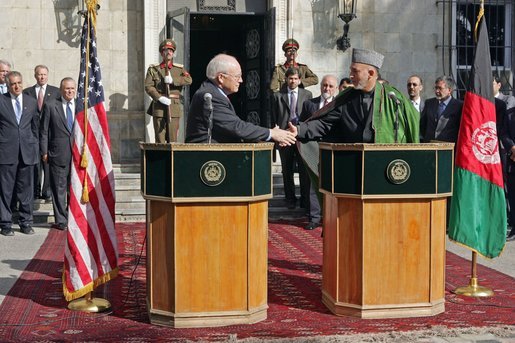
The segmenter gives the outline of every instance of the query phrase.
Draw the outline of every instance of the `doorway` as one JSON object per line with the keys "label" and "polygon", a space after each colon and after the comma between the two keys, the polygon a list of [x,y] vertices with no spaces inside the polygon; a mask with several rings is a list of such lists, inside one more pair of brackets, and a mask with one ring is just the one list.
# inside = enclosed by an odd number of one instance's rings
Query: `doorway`
{"label": "doorway", "polygon": [[[206,79],[206,65],[216,54],[225,53],[236,57],[242,67],[243,81],[238,92],[229,96],[237,114],[242,119],[268,128],[270,121],[269,106],[268,106],[270,95],[268,90],[274,58],[274,41],[269,38],[273,33],[270,29],[270,14],[238,13],[192,13],[186,8],[171,15],[168,24],[169,37],[184,39],[184,63],[192,77],[193,82],[189,88],[189,92],[185,92],[185,107],[189,105],[192,96]],[[189,112],[185,109],[185,117]]]}

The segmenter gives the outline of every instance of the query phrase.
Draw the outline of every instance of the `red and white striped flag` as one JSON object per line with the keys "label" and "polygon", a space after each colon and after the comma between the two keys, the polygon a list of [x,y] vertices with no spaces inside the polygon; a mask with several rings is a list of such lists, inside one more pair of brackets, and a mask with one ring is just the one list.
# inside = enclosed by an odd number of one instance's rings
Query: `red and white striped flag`
{"label": "red and white striped flag", "polygon": [[104,103],[104,94],[95,38],[96,0],[87,0],[88,9],[82,30],[81,47],[81,61],[78,85],[77,113],[73,130],[74,142],[72,155],[70,195],[68,220],[67,243],[65,249],[63,277],[63,291],[67,302],[85,295],[116,276],[118,272],[118,250],[115,229],[115,200],[114,177],[111,158],[108,124]]}

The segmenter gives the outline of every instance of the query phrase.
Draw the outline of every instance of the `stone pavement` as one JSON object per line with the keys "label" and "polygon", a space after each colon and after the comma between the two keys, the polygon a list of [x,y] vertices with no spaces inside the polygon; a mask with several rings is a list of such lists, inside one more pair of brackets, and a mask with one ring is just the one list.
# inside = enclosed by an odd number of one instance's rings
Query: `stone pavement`
{"label": "stone pavement", "polygon": [[[16,281],[35,254],[45,239],[50,229],[50,224],[42,224],[34,227],[35,235],[26,235],[21,233],[16,225],[13,228],[15,232],[15,237],[8,237],[0,236],[0,303],[4,300],[5,296]],[[510,337],[497,337],[491,333],[465,334],[458,334],[451,337],[439,336],[427,338],[427,337],[417,339],[412,342],[441,343],[466,343],[470,342],[493,343],[515,343],[515,327],[512,327]],[[507,243],[502,255],[498,258],[490,260],[478,257],[478,263],[499,271],[512,277],[515,277],[515,240]],[[454,243],[448,241],[446,249],[470,261],[472,252]],[[337,339],[320,337],[320,339],[306,338],[306,342],[346,342],[345,338]],[[406,342],[401,338],[381,338],[379,342]],[[364,338],[355,340],[368,342],[368,340]],[[510,286],[515,288],[515,283]],[[305,341],[301,339],[297,341]]]}

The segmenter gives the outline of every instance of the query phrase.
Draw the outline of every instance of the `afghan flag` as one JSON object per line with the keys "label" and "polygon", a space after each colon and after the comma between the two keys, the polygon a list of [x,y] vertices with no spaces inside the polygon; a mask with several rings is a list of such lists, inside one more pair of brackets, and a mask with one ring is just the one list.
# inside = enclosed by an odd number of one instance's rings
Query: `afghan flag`
{"label": "afghan flag", "polygon": [[465,95],[459,134],[456,150],[456,163],[454,177],[454,193],[452,199],[448,234],[450,239],[469,248],[481,255],[490,258],[498,257],[504,248],[506,240],[507,219],[505,197],[503,187],[503,179],[496,125],[496,113],[493,94],[491,62],[487,28],[481,7],[476,26],[476,32],[479,25],[479,32],[468,90]]}

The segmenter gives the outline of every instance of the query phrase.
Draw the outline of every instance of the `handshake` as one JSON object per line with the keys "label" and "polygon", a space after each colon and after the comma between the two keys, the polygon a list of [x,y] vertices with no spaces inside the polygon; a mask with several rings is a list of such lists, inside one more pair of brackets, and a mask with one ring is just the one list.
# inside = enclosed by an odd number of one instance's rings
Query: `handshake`
{"label": "handshake", "polygon": [[288,124],[288,130],[284,130],[280,129],[277,125],[272,129],[270,129],[271,139],[279,144],[280,147],[290,146],[296,142],[297,131],[297,127],[295,126],[290,122]]}

